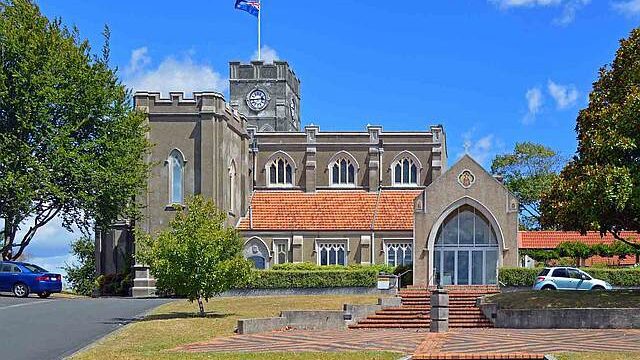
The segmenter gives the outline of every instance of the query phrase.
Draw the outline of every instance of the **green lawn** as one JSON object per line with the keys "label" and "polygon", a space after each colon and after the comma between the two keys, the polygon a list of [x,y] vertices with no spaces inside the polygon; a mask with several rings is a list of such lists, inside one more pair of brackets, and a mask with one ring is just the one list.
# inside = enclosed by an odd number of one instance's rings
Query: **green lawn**
{"label": "green lawn", "polygon": [[301,360],[334,359],[378,359],[382,360],[399,358],[399,353],[385,352],[314,353],[281,353],[259,354],[233,353],[176,353],[169,350],[181,345],[206,340],[220,336],[232,336],[239,318],[251,318],[277,316],[281,310],[294,309],[318,309],[335,310],[342,309],[343,303],[362,304],[374,304],[380,295],[362,295],[342,296],[330,295],[326,296],[241,297],[212,299],[205,307],[209,315],[205,318],[196,317],[197,304],[180,300],[160,306],[142,321],[136,322],[109,336],[91,348],[73,357],[74,360],[95,359],[239,359],[297,359]]}
{"label": "green lawn", "polygon": [[640,290],[618,290],[616,291],[529,291],[503,293],[489,296],[485,298],[487,302],[498,303],[502,309],[533,309],[556,308],[640,308]]}
{"label": "green lawn", "polygon": [[579,353],[559,354],[556,356],[558,360],[640,360],[640,353],[624,353],[602,352],[598,352],[590,353],[584,352],[586,353]]}

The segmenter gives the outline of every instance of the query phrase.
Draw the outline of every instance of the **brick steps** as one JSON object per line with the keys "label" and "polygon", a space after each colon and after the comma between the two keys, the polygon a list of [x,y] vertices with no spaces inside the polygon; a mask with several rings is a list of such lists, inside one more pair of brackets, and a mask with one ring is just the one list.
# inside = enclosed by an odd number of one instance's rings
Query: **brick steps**
{"label": "brick steps", "polygon": [[439,354],[417,354],[412,356],[412,360],[484,360],[488,359],[507,360],[544,360],[546,355],[540,354],[512,353],[479,353],[475,354],[463,353],[441,353]]}
{"label": "brick steps", "polygon": [[[401,306],[384,308],[353,325],[348,326],[353,329],[395,329],[399,328],[418,329],[428,329],[430,325],[430,292],[425,289],[409,288],[401,291],[399,295],[402,299]],[[485,317],[479,308],[475,306],[477,297],[496,292],[497,288],[488,288],[482,287],[478,289],[470,288],[454,289],[450,290],[449,311],[449,327],[454,328],[484,328],[493,327],[492,323]]]}

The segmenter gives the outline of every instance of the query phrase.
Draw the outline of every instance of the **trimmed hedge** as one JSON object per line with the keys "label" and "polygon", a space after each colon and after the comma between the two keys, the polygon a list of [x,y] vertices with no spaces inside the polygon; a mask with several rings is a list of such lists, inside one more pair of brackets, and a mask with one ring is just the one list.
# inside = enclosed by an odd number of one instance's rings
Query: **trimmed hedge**
{"label": "trimmed hedge", "polygon": [[267,289],[290,288],[319,288],[342,287],[376,287],[378,271],[374,269],[358,269],[356,270],[313,270],[309,271],[295,270],[254,270],[252,274],[252,280],[243,288],[252,289]]}
{"label": "trimmed hedge", "polygon": [[[606,269],[608,268],[580,268],[595,278],[606,281],[615,286],[635,287],[640,286],[640,268]],[[501,268],[499,272],[499,281],[506,286],[533,286],[537,275],[541,270],[541,268],[535,268],[531,269],[517,267],[519,268]]]}

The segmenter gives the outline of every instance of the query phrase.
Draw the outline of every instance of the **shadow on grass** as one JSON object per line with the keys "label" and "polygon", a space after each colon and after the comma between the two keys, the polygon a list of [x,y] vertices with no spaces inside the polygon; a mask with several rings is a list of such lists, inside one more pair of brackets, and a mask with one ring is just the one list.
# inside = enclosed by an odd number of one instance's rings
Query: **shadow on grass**
{"label": "shadow on grass", "polygon": [[[202,318],[198,313],[194,311],[195,312],[174,312],[158,314],[152,314],[148,315],[139,321],[169,320],[172,319],[198,318]],[[214,318],[212,319],[220,318],[224,318],[235,315],[235,313],[205,312],[205,318]]]}

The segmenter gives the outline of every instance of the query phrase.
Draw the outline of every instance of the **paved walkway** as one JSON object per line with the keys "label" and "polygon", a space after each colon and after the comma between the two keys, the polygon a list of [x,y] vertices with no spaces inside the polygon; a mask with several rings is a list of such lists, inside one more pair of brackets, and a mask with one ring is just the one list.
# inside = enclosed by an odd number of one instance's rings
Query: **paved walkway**
{"label": "paved walkway", "polygon": [[551,329],[461,329],[439,334],[428,333],[422,344],[416,349],[414,359],[438,359],[442,358],[459,359],[467,359],[472,353],[475,358],[499,359],[504,358],[514,359],[518,358],[541,359],[546,354],[565,352],[588,352],[592,351],[603,352],[613,351],[620,352],[640,352],[640,330],[614,329],[595,330]]}
{"label": "paved walkway", "polygon": [[357,351],[392,351],[411,355],[418,345],[424,340],[426,333],[413,330],[354,330],[342,331],[336,330],[314,331],[291,330],[247,335],[236,335],[229,337],[215,338],[209,341],[181,346],[173,350],[193,352],[330,352]]}

